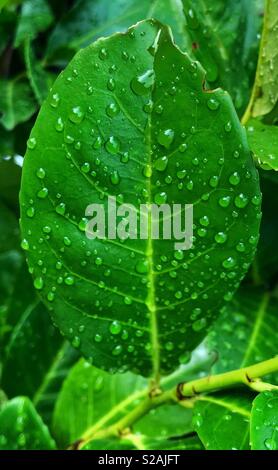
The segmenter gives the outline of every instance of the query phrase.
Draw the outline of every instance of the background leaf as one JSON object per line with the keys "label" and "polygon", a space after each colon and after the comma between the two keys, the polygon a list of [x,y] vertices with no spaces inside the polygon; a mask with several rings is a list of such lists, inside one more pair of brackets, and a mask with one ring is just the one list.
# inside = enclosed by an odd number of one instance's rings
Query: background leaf
{"label": "background leaf", "polygon": [[230,93],[240,114],[244,111],[247,104],[256,68],[258,46],[259,42],[258,35],[261,29],[262,20],[261,15],[263,11],[264,1],[251,0],[247,2],[243,0],[218,0],[213,2],[205,0],[183,0],[188,32],[191,38],[193,53],[207,71],[207,79],[212,87],[221,86]]}
{"label": "background leaf", "polygon": [[0,80],[0,86],[1,90],[0,99],[0,121],[6,130],[13,130],[15,126],[20,123],[28,120],[37,110],[37,105],[31,89],[26,79],[19,76],[17,78],[6,80]]}
{"label": "background leaf", "polygon": [[48,53],[49,59],[59,60],[59,58],[65,58],[70,59],[74,53],[82,47],[86,46],[98,38],[104,36],[108,36],[119,31],[125,31],[129,26],[147,18],[155,18],[162,22],[171,26],[177,44],[184,49],[188,44],[187,34],[182,9],[182,4],[181,0],[177,0],[173,1],[169,0],[158,1],[154,0],[112,0],[96,0],[93,2],[89,0],[80,0],[74,5],[70,11],[65,14],[60,23],[58,23],[50,36],[48,46]]}
{"label": "background leaf", "polygon": [[0,412],[0,450],[52,450],[55,448],[55,444],[50,435],[48,430],[35,410],[32,404],[28,398],[21,397],[17,397],[3,405]]}
{"label": "background leaf", "polygon": [[224,310],[219,318],[214,325],[212,330],[208,338],[208,342],[211,348],[218,353],[218,359],[213,368],[214,373],[219,373],[248,366],[268,359],[276,355],[278,347],[278,336],[271,333],[278,329],[278,319],[277,314],[278,304],[277,299],[271,298],[269,293],[264,292],[255,287],[251,288],[243,287],[228,306]]}
{"label": "background leaf", "polygon": [[268,170],[272,169],[278,171],[278,127],[273,125],[272,126],[264,124],[258,120],[253,119],[248,121],[247,130],[248,139],[250,147],[253,152],[256,159],[260,165],[263,169]]}
{"label": "background leaf", "polygon": [[277,433],[278,419],[278,391],[268,391],[259,394],[255,399],[252,406],[251,419],[251,446],[252,450],[278,450],[278,437]]}
{"label": "background leaf", "polygon": [[[61,330],[87,359],[93,358],[95,366],[112,371],[128,369],[146,375],[154,370],[166,373],[176,368],[184,354],[188,354],[201,342],[224,302],[230,298],[244,276],[254,253],[258,237],[260,214],[260,196],[257,173],[252,162],[244,133],[227,94],[220,90],[208,93],[203,88],[204,71],[173,45],[168,29],[155,22],[141,22],[127,33],[100,40],[79,53],[55,83],[52,92],[44,104],[30,138],[24,165],[21,199],[23,237],[27,240],[27,253],[37,287]],[[123,245],[119,240],[89,240],[85,235],[84,217],[86,207],[93,202],[107,204],[108,196],[116,196],[119,204],[123,199],[119,194],[124,194],[124,200],[138,208],[140,203],[190,203],[194,205],[195,240],[193,250],[175,252],[173,240],[126,240]],[[153,68],[157,85],[154,89],[147,82],[143,87],[138,77]],[[148,52],[159,30],[154,56]],[[145,107],[151,100],[155,103],[151,112]],[[34,217],[25,217],[28,210],[34,212]],[[46,270],[37,265],[40,258]],[[161,166],[166,156],[167,169]],[[169,141],[167,134],[169,129],[173,134]],[[90,65],[93,60],[97,64],[94,70]],[[38,239],[43,239],[38,252]]]}
{"label": "background leaf", "polygon": [[249,449],[249,424],[252,399],[252,394],[245,394],[243,390],[239,392],[229,393],[219,393],[201,397],[196,403],[194,407],[194,413],[193,422],[196,432],[207,450],[245,450]]}
{"label": "background leaf", "polygon": [[15,47],[17,47],[24,42],[24,40],[36,37],[37,34],[47,29],[51,24],[53,20],[53,15],[51,10],[46,0],[25,0],[22,5],[18,22],[15,40]]}

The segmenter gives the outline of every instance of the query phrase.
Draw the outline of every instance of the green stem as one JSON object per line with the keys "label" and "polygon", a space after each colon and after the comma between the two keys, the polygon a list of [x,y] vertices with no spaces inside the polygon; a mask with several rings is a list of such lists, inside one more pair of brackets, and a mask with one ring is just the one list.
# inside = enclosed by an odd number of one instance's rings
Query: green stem
{"label": "green stem", "polygon": [[[246,385],[251,388],[260,391],[264,390],[262,381],[259,385],[258,379],[263,376],[274,372],[278,370],[278,356],[268,360],[257,364],[228,372],[191,381],[191,382],[178,385],[178,397],[180,399],[193,397],[201,393],[205,393],[236,386],[242,384]],[[266,389],[272,389],[277,387],[269,384],[268,384],[267,385]]]}
{"label": "green stem", "polygon": [[253,87],[252,92],[248,105],[244,114],[241,120],[242,125],[246,125],[246,124],[252,116],[253,108],[258,97],[260,93],[259,78],[263,57],[263,53],[266,40],[267,42],[267,25],[269,20],[268,15],[269,17],[269,0],[265,0],[264,19],[263,24],[262,35],[260,43],[259,54],[256,72],[255,79]]}

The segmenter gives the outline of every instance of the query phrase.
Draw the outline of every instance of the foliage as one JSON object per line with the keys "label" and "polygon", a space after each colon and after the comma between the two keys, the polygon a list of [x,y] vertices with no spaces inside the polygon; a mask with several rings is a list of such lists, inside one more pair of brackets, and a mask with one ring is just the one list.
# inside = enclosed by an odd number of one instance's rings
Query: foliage
{"label": "foliage", "polygon": [[[73,449],[277,450],[277,444],[277,325],[277,218],[275,214],[278,170],[277,137],[277,44],[278,0],[219,0],[215,1],[169,0],[60,0],[0,1],[0,440],[0,449]],[[107,208],[108,196],[115,196],[117,204],[132,203],[138,211],[140,204],[194,204],[194,246],[189,250],[176,250],[173,240],[87,239],[85,209],[89,204],[102,202]]]}

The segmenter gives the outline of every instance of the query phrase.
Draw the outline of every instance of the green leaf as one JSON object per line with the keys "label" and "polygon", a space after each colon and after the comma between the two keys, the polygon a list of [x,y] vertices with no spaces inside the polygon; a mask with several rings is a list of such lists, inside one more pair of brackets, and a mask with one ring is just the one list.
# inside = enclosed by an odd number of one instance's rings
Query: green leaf
{"label": "green leaf", "polygon": [[123,438],[119,439],[115,438],[111,438],[109,439],[104,439],[94,440],[90,441],[87,445],[82,448],[81,450],[135,450],[139,448],[132,442],[132,441],[127,438]]}
{"label": "green leaf", "polygon": [[251,446],[252,450],[278,450],[278,435],[277,431],[278,425],[278,391],[266,391],[258,395],[253,402],[251,416],[250,428],[251,442]]}
{"label": "green leaf", "polygon": [[[257,172],[250,155],[245,132],[240,124],[228,94],[219,89],[211,93],[203,89],[204,71],[173,45],[169,29],[156,22],[146,20],[127,32],[103,39],[80,51],[54,84],[52,91],[42,108],[31,134],[24,163],[21,196],[22,230],[30,266],[42,298],[52,310],[52,317],[62,332],[82,354],[98,367],[111,371],[128,370],[146,375],[170,372],[176,368],[184,354],[189,354],[202,340],[225,301],[230,299],[246,272],[253,257],[257,241],[260,218],[260,195]],[[133,240],[87,239],[84,230],[85,207],[93,203],[103,204],[106,212],[108,196],[114,196],[119,204],[124,202],[133,204],[138,212],[141,203],[156,204],[194,204],[195,241],[192,249],[176,252],[174,240]],[[155,83],[141,83],[146,73]],[[28,209],[35,213],[32,218],[25,216]],[[37,263],[43,261],[43,270]]]}
{"label": "green leaf", "polygon": [[252,108],[252,117],[264,116],[270,113],[277,103],[278,97],[277,81],[278,79],[278,55],[277,51],[278,33],[278,5],[277,0],[267,0],[264,18],[264,24],[260,49],[259,59],[256,76],[254,92],[253,93],[254,102]]}
{"label": "green leaf", "polygon": [[0,412],[0,450],[52,450],[55,448],[55,444],[49,433],[48,429],[43,422],[28,398],[21,397],[17,397],[3,405]]}
{"label": "green leaf", "polygon": [[25,0],[23,3],[20,14],[16,33],[15,42],[15,47],[17,47],[23,43],[25,39],[35,38],[37,35],[39,33],[46,30],[51,24],[54,18],[51,10],[46,0]]}
{"label": "green leaf", "polygon": [[153,0],[112,0],[96,0],[93,2],[90,0],[80,0],[73,7],[63,18],[61,22],[57,24],[49,39],[48,50],[48,55],[56,57],[58,56],[71,58],[74,52],[87,45],[96,39],[102,36],[108,36],[115,32],[124,31],[132,24],[147,18],[154,18],[168,25],[172,28],[174,34],[175,40],[180,47],[184,49],[188,46],[188,40],[182,8],[182,0],[165,0],[161,1]]}
{"label": "green leaf", "polygon": [[17,277],[12,297],[9,304],[5,326],[6,333],[2,341],[1,354],[3,362],[1,381],[1,386],[7,395],[11,398],[20,394],[28,396],[36,407],[42,414],[46,422],[49,422],[57,395],[64,379],[77,357],[76,353],[53,326],[47,310],[37,297],[30,278],[24,265]]}
{"label": "green leaf", "polygon": [[219,393],[212,395],[204,396],[199,398],[194,407],[194,412],[193,423],[196,431],[203,444],[207,450],[245,450],[249,449],[249,427],[250,413],[252,401],[252,395],[241,391],[228,394]]}
{"label": "green leaf", "polygon": [[265,125],[260,121],[255,119],[251,119],[248,123],[246,127],[248,138],[249,143],[250,147],[254,154],[255,159],[256,159],[261,167],[266,170],[272,170],[270,169],[278,170],[278,126],[270,125]]}
{"label": "green leaf", "polygon": [[188,32],[191,38],[193,53],[203,66],[207,72],[206,78],[213,87],[221,86],[231,94],[236,107],[241,113],[247,106],[250,90],[253,84],[254,75],[256,68],[258,44],[258,37],[261,26],[261,14],[263,10],[263,1],[251,0],[247,1],[243,0],[216,0],[212,2],[208,0],[183,0]]}
{"label": "green leaf", "polygon": [[12,130],[19,123],[27,121],[37,110],[37,105],[31,88],[25,78],[19,77],[9,80],[0,80],[0,86],[1,90],[0,99],[0,123],[8,130]]}
{"label": "green leaf", "polygon": [[211,348],[218,353],[218,359],[213,368],[213,373],[219,373],[248,366],[275,356],[278,348],[278,336],[272,333],[278,329],[278,319],[277,315],[278,303],[277,299],[273,298],[271,299],[269,294],[256,287],[251,288],[243,287],[230,304],[225,309],[214,325],[212,330],[208,338],[208,342]]}
{"label": "green leaf", "polygon": [[[13,12],[7,11],[5,10],[0,12],[0,55],[9,45],[9,43],[12,38],[14,29],[16,25],[16,14]],[[0,11],[1,9],[1,1],[0,3]]]}
{"label": "green leaf", "polygon": [[[55,436],[62,448],[78,440],[87,429],[92,426],[97,430],[112,424],[125,415],[134,405],[147,396],[148,381],[142,377],[129,373],[111,375],[97,369],[81,359],[72,370],[64,383],[56,404],[53,425]],[[168,405],[152,411],[134,426],[134,431],[146,435],[163,438],[174,435],[180,435],[192,431],[191,421],[192,415],[190,410],[182,408],[178,405]],[[172,380],[175,384],[188,377],[187,366],[177,373],[162,380],[162,386],[166,387],[170,385]]]}

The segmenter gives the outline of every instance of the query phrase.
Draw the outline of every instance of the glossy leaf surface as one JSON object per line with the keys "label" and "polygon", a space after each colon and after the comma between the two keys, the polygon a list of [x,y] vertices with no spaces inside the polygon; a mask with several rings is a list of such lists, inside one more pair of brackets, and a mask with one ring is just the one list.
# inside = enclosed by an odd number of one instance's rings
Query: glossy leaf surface
{"label": "glossy leaf surface", "polygon": [[251,446],[252,450],[278,450],[278,436],[277,432],[278,422],[278,391],[268,391],[259,394],[255,399],[252,406],[251,419]]}

